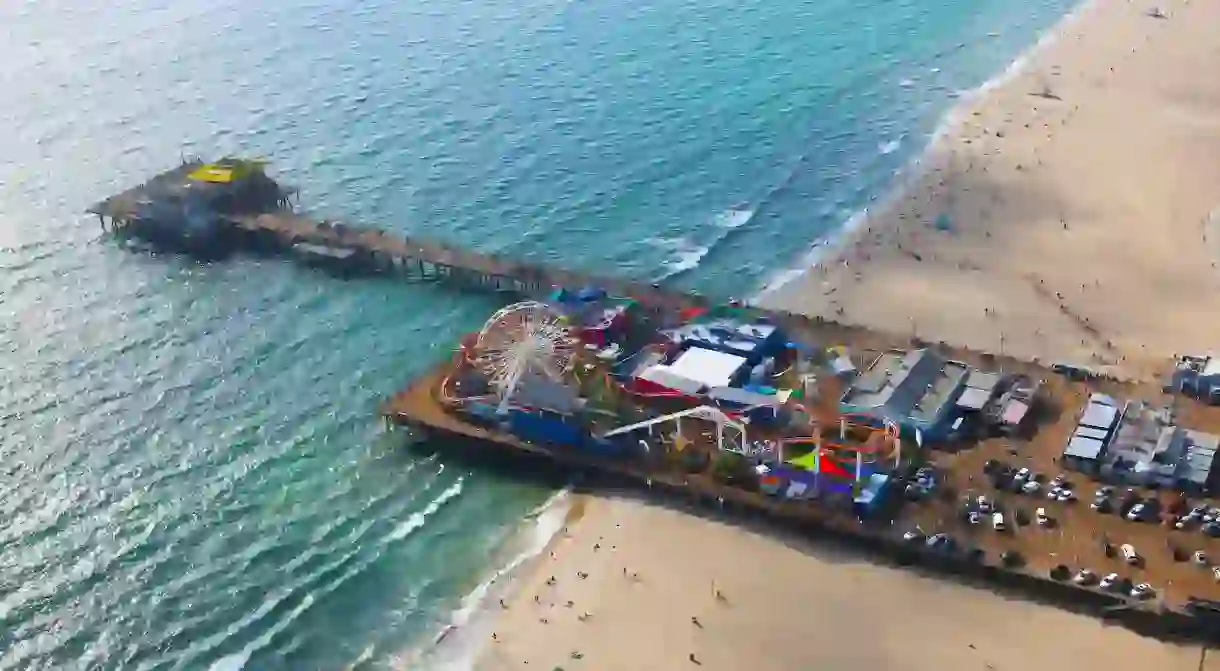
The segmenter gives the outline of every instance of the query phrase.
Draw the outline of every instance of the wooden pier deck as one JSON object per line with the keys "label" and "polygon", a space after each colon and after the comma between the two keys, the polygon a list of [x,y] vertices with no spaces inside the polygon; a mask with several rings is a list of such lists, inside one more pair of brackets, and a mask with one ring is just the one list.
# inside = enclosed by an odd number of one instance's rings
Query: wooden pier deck
{"label": "wooden pier deck", "polygon": [[145,182],[100,201],[89,208],[87,213],[118,221],[135,216],[140,203],[149,199],[155,194],[159,196],[167,195],[180,197],[188,188],[188,175],[204,164],[200,161],[185,161],[180,165],[153,177]]}
{"label": "wooden pier deck", "polygon": [[374,228],[317,220],[295,213],[288,211],[233,217],[234,224],[245,233],[261,241],[261,246],[270,246],[289,251],[298,244],[320,245],[330,248],[355,250],[364,256],[370,270],[403,274],[413,279],[452,283],[462,287],[536,296],[557,287],[577,288],[592,285],[604,288],[609,292],[632,297],[647,306],[663,309],[679,309],[703,302],[697,295],[684,294],[646,283],[577,272],[523,261],[495,254],[482,253],[442,243],[409,236],[399,236]]}
{"label": "wooden pier deck", "polygon": [[[290,197],[297,189],[279,185],[262,171],[262,162],[229,157],[212,164],[192,158],[131,188],[94,204],[86,211],[98,217],[104,230],[180,252],[215,260],[238,250],[283,254],[298,261],[351,274],[384,274],[421,282],[429,282],[520,297],[544,297],[556,288],[600,287],[613,294],[632,297],[647,309],[667,312],[724,302],[727,297],[718,299],[678,291],[651,283],[569,270],[492,253],[483,253],[441,242],[390,233],[380,229],[310,217],[292,210]],[[216,173],[228,175],[211,181],[207,178]],[[200,210],[208,223],[200,227]]]}

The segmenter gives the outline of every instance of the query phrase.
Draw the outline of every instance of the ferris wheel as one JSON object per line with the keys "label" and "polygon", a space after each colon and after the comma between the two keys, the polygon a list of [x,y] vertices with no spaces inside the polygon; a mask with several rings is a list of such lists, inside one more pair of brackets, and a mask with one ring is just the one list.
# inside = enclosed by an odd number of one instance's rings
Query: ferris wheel
{"label": "ferris wheel", "polygon": [[476,368],[484,374],[501,399],[500,410],[506,409],[509,401],[523,380],[530,376],[539,375],[557,382],[572,368],[577,348],[577,343],[563,317],[545,304],[532,301],[526,301],[506,307],[496,312],[484,325],[477,336],[471,361]]}

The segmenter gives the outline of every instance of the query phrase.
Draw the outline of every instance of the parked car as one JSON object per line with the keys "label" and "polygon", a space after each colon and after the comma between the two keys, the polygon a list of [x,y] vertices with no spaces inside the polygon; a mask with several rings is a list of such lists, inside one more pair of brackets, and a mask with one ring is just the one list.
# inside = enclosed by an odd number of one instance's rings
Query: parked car
{"label": "parked car", "polygon": [[1193,563],[1200,566],[1204,566],[1208,565],[1208,557],[1205,551],[1201,550],[1197,550],[1193,555],[1192,559]]}
{"label": "parked car", "polygon": [[1051,521],[1046,512],[1046,509],[1041,507],[1036,509],[1035,516],[1037,525],[1045,527],[1049,525]]}
{"label": "parked car", "polygon": [[1097,580],[1097,576],[1090,570],[1082,567],[1072,579],[1072,583],[1079,585],[1089,585],[1093,583]]}
{"label": "parked car", "polygon": [[1132,544],[1123,544],[1120,548],[1124,561],[1131,565],[1139,565],[1142,559]]}
{"label": "parked car", "polygon": [[1140,502],[1131,507],[1126,514],[1125,517],[1128,521],[1143,521],[1147,508],[1144,503]]}
{"label": "parked car", "polygon": [[1119,575],[1116,573],[1110,573],[1103,577],[1099,583],[1098,587],[1105,590],[1113,589],[1118,583],[1120,579]]}
{"label": "parked car", "polygon": [[956,541],[949,535],[942,533],[938,533],[928,538],[926,542],[926,546],[933,551],[943,554],[952,554],[956,548]]}
{"label": "parked car", "polygon": [[999,531],[1003,531],[1007,528],[1003,514],[997,511],[992,514],[992,525],[994,530]]}
{"label": "parked car", "polygon": [[1021,492],[1029,495],[1036,494],[1040,488],[1040,484],[1034,480],[1030,480],[1021,485]]}
{"label": "parked car", "polygon": [[1152,586],[1146,583],[1141,583],[1134,586],[1130,591],[1130,597],[1138,599],[1146,599],[1155,596],[1155,591]]}

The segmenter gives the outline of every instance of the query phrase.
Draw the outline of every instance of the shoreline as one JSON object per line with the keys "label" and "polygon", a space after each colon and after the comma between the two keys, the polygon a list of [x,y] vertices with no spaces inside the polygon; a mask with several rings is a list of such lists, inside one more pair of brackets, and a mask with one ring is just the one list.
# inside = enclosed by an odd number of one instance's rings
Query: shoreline
{"label": "shoreline", "polygon": [[888,211],[900,205],[932,167],[933,161],[953,135],[969,118],[971,109],[980,104],[990,92],[1004,86],[1028,70],[1038,55],[1063,38],[1071,27],[1101,5],[1104,0],[1079,0],[1075,6],[1039,35],[1031,45],[1024,49],[1000,71],[975,87],[961,91],[959,97],[942,115],[922,146],[909,161],[897,171],[892,181],[866,205],[855,211],[833,232],[815,240],[797,262],[768,278],[750,299],[750,303],[767,309],[769,298],[822,265],[836,262],[857,243],[872,221],[882,219]]}
{"label": "shoreline", "polygon": [[425,639],[409,646],[407,650],[394,656],[393,668],[402,670],[424,668],[436,671],[464,671],[472,668],[476,661],[485,651],[490,630],[500,609],[497,603],[513,598],[520,589],[523,577],[531,574],[567,529],[579,523],[584,514],[588,499],[587,495],[574,493],[571,487],[564,487],[555,492],[548,500],[520,519],[518,526],[507,538],[504,546],[490,564],[489,570],[479,575],[479,582],[461,598],[459,607],[450,611],[449,618],[429,633]]}
{"label": "shoreline", "polygon": [[960,122],[925,149],[918,173],[818,264],[761,297],[762,306],[825,316],[837,321],[1039,362],[1067,360],[1131,379],[1147,380],[1163,372],[1164,362],[1176,353],[1207,350],[1220,336],[1220,304],[1209,290],[1217,283],[1216,256],[1204,223],[1218,201],[1212,186],[1220,177],[1220,111],[1215,103],[1220,87],[1194,75],[1220,46],[1206,27],[1220,20],[1216,5],[1185,1],[1159,5],[1169,18],[1153,18],[1151,0],[1120,3],[1086,3],[1059,23],[1052,35],[1011,67],[1009,78],[959,110]]}

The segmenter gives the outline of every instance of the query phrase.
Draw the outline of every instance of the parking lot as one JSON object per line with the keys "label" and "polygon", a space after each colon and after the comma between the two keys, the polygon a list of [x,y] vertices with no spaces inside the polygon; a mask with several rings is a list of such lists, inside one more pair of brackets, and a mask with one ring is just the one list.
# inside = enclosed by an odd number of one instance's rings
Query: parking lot
{"label": "parking lot", "polygon": [[[1057,577],[1070,580],[1083,567],[1094,575],[1085,581],[1092,584],[1113,573],[1133,584],[1147,583],[1167,605],[1180,605],[1190,596],[1220,600],[1220,584],[1213,575],[1213,567],[1220,566],[1220,540],[1203,532],[1204,517],[1213,511],[1202,508],[1177,530],[1174,523],[1197,506],[1220,506],[1216,498],[1180,500],[1176,492],[1114,487],[1099,511],[1092,508],[1097,492],[1106,484],[1061,467],[1056,463],[1090,392],[1099,390],[1121,399],[1140,398],[1160,402],[1160,389],[1078,383],[1050,377],[1045,388],[1052,407],[1029,440],[994,438],[952,450],[929,450],[927,459],[934,464],[936,488],[916,502],[908,503],[896,525],[897,533],[916,533],[925,538],[940,533],[953,538],[960,551],[983,551],[987,563],[1000,563],[1002,554],[1025,565],[1025,570],[1047,577],[1057,565],[1068,569]],[[1179,399],[1181,424],[1209,432],[1220,432],[1220,410]],[[1049,497],[1055,477],[1064,476],[1071,500],[1064,493]],[[1125,561],[1122,550],[1126,544],[1140,556],[1136,562]],[[1144,521],[1128,521],[1127,514],[1139,502],[1145,505],[1135,510]],[[1044,509],[1048,523],[1042,526],[1036,519],[1038,509]],[[1001,513],[1003,530],[995,529],[994,512]],[[1195,562],[1195,552],[1204,552],[1205,562]],[[1182,506],[1178,516],[1168,515]],[[1211,531],[1220,535],[1220,525]]]}

